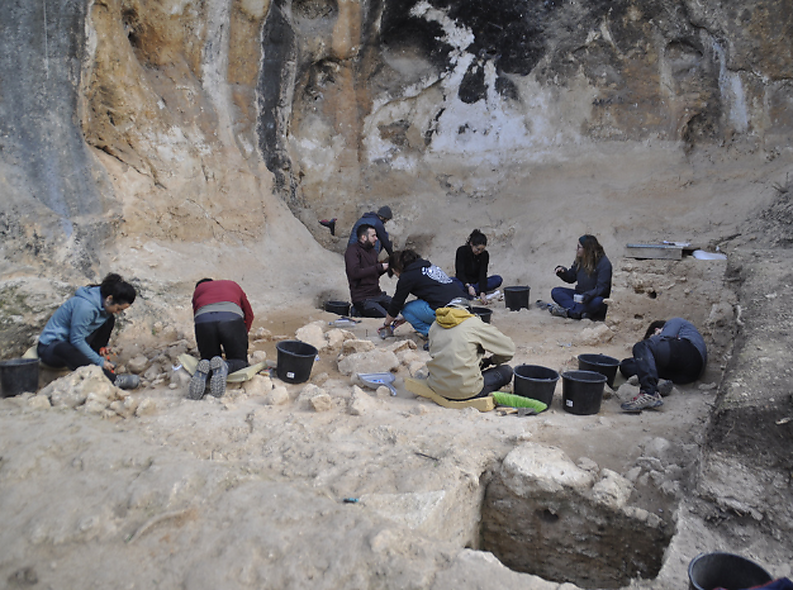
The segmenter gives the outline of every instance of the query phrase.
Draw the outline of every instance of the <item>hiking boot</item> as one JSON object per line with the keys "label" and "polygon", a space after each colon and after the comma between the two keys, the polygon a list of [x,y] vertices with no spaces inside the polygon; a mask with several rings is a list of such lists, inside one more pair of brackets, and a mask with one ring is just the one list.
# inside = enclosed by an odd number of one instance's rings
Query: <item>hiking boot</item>
{"label": "hiking boot", "polygon": [[639,392],[641,393],[629,401],[621,404],[621,409],[626,412],[633,413],[640,413],[642,410],[656,408],[664,404],[659,393],[651,394],[644,392]]}
{"label": "hiking boot", "polygon": [[568,310],[565,308],[557,304],[549,304],[548,311],[553,315],[557,317],[568,318]]}
{"label": "hiking boot", "polygon": [[217,398],[223,397],[226,389],[226,382],[228,375],[228,365],[220,356],[214,356],[210,362],[210,368],[212,372],[209,386],[211,395]]}
{"label": "hiking boot", "polygon": [[663,397],[667,397],[671,392],[675,384],[670,380],[662,380],[664,379],[658,381],[657,388],[658,393]]}
{"label": "hiking boot", "polygon": [[140,379],[137,375],[131,374],[125,374],[121,375],[117,375],[115,380],[114,385],[119,388],[125,390],[129,390],[137,388],[140,384]]}
{"label": "hiking boot", "polygon": [[188,389],[188,399],[195,400],[199,400],[203,398],[206,388],[208,374],[210,370],[210,361],[206,359],[203,359],[198,362],[197,368],[190,381]]}

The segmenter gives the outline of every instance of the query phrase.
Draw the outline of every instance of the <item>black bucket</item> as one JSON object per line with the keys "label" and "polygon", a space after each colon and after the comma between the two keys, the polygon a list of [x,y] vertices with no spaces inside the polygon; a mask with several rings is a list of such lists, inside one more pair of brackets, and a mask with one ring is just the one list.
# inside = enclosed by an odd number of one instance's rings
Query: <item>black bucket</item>
{"label": "black bucket", "polygon": [[471,307],[471,313],[479,317],[482,321],[486,323],[490,323],[491,317],[493,312],[492,309],[485,307],[479,307],[473,306],[475,307]]}
{"label": "black bucket", "polygon": [[598,372],[606,376],[609,387],[613,387],[614,381],[620,362],[618,359],[602,354],[582,354],[577,357],[579,370]]}
{"label": "black bucket", "polygon": [[601,405],[605,383],[607,379],[605,375],[597,372],[580,370],[562,372],[563,384],[563,404],[564,410],[570,413],[580,415],[598,414]]}
{"label": "black bucket", "polygon": [[700,554],[690,562],[688,570],[690,590],[712,590],[716,588],[723,588],[727,590],[740,590],[766,584],[772,580],[771,575],[759,565],[741,556],[722,552]]}
{"label": "black bucket", "polygon": [[333,300],[325,302],[324,309],[325,311],[343,316],[348,316],[350,311],[351,303],[344,301],[334,301]]}
{"label": "black bucket", "polygon": [[25,392],[34,392],[38,390],[39,374],[39,359],[23,359],[21,358],[4,361],[0,361],[0,382],[3,398],[15,396]]}
{"label": "black bucket", "polygon": [[307,343],[297,340],[279,342],[276,346],[277,352],[277,377],[283,381],[291,383],[302,383],[309,379],[314,360],[318,352],[315,347]]}
{"label": "black bucket", "polygon": [[530,286],[509,286],[504,288],[504,297],[506,307],[512,311],[517,311],[523,308],[529,308],[529,303]]}
{"label": "black bucket", "polygon": [[514,368],[514,394],[540,401],[550,407],[559,376],[558,372],[549,368],[536,365],[520,365]]}

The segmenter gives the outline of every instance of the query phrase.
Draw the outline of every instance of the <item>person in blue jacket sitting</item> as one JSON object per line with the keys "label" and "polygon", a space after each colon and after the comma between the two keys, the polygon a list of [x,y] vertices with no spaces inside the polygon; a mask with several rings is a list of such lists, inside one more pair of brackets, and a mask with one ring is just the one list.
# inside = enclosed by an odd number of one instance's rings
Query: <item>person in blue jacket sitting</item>
{"label": "person in blue jacket sitting", "polygon": [[556,316],[578,319],[586,318],[594,320],[604,320],[606,313],[606,305],[603,300],[610,296],[612,279],[612,266],[603,249],[595,236],[587,234],[578,239],[575,260],[569,269],[559,265],[555,269],[555,274],[566,283],[576,283],[575,288],[556,287],[552,289],[551,296],[555,303],[548,306],[549,311]]}
{"label": "person in blue jacket sitting", "polygon": [[73,370],[79,367],[93,364],[102,368],[106,376],[118,387],[124,389],[133,389],[139,385],[139,376],[131,374],[115,375],[115,365],[100,354],[101,349],[107,347],[111,333],[115,323],[115,316],[128,308],[136,299],[136,289],[117,274],[109,273],[100,284],[79,288],[72,297],[59,307],[47,323],[39,338],[37,352],[39,359],[49,366],[57,368],[66,367]]}

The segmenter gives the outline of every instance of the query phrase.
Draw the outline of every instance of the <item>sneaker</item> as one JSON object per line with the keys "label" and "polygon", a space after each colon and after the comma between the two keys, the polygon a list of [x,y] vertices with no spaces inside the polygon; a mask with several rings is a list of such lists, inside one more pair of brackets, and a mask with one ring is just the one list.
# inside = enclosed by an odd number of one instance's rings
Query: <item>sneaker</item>
{"label": "sneaker", "polygon": [[549,309],[553,305],[540,299],[538,299],[539,300],[536,300],[534,306],[540,309]]}
{"label": "sneaker", "polygon": [[644,392],[639,392],[641,393],[629,401],[621,404],[621,409],[626,412],[633,413],[640,413],[642,410],[656,408],[664,404],[659,393],[651,394]]}
{"label": "sneaker", "polygon": [[210,362],[210,368],[212,372],[210,380],[210,394],[218,399],[224,395],[226,388],[226,382],[228,375],[228,365],[220,356],[214,356]]}
{"label": "sneaker", "polygon": [[206,388],[208,374],[210,370],[210,363],[208,359],[203,359],[198,362],[197,368],[190,381],[188,389],[188,399],[199,400],[203,398]]}
{"label": "sneaker", "polygon": [[657,390],[659,394],[663,397],[667,397],[671,392],[675,384],[670,380],[662,380],[664,379],[658,381]]}
{"label": "sneaker", "polygon": [[124,390],[128,390],[137,388],[140,384],[140,378],[136,375],[130,374],[117,375],[114,383],[116,387]]}
{"label": "sneaker", "polygon": [[568,316],[568,310],[565,308],[557,304],[550,304],[548,309],[551,314],[558,317],[567,318]]}

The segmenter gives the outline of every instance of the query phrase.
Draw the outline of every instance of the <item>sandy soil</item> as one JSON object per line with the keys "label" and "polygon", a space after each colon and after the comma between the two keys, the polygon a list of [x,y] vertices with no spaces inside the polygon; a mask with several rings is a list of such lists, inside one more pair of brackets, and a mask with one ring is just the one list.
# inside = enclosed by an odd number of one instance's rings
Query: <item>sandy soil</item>
{"label": "sandy soil", "polygon": [[[741,175],[724,162],[688,166],[668,185],[679,160],[658,158],[653,178],[644,178],[636,167],[609,175],[597,161],[536,171],[529,180],[546,197],[520,208],[508,193],[498,202],[473,201],[468,211],[457,207],[453,216],[434,216],[448,203],[416,200],[413,205],[438,224],[433,240],[428,222],[410,227],[404,208],[392,225],[399,244],[423,243],[432,260],[448,268],[441,253],[450,252],[485,217],[495,269],[511,284],[531,284],[531,299],[548,298],[554,264],[570,264],[577,235],[589,230],[601,235],[615,267],[614,300],[605,323],[558,319],[536,308],[512,312],[496,301],[491,322],[515,340],[518,349],[513,365],[531,363],[561,370],[576,368],[576,355],[594,351],[623,359],[652,319],[682,315],[699,325],[712,348],[708,370],[702,382],[675,389],[659,410],[626,416],[618,408],[627,391],[620,376],[595,416],[575,416],[562,410],[560,382],[552,408],[538,417],[443,409],[404,390],[411,364],[428,357],[419,347],[401,356],[394,398],[384,389],[359,393],[337,367],[338,348],[322,349],[308,384],[287,385],[288,403],[272,405],[265,394],[232,385],[221,400],[186,401],[183,379],[160,357],[162,372],[130,396],[145,412],[123,418],[37,405],[29,394],[0,401],[0,513],[5,516],[0,538],[0,579],[10,587],[241,588],[457,588],[464,587],[553,588],[564,576],[550,583],[528,574],[511,572],[478,548],[479,509],[488,484],[506,454],[523,444],[559,446],[576,463],[591,461],[628,478],[633,486],[630,503],[660,517],[677,536],[665,553],[659,576],[637,583],[639,587],[685,587],[687,562],[698,553],[716,549],[753,552],[780,575],[785,553],[760,534],[722,536],[692,527],[686,500],[693,492],[700,445],[734,346],[736,297],[729,263],[700,261],[639,261],[624,257],[623,244],[640,236],[699,239],[706,245],[739,246],[762,236],[762,230],[735,238],[735,229],[756,205],[745,201],[762,174],[748,166]],[[241,273],[258,314],[253,333],[262,327],[269,335],[252,339],[252,349],[275,359],[275,343],[316,320],[329,331],[335,316],[316,308],[325,297],[346,298],[340,256],[323,253],[324,272],[291,281],[300,246],[283,238],[284,260],[279,260],[278,239],[268,243],[272,263],[265,274],[250,265],[257,255],[235,258],[235,248],[218,246],[213,259],[232,278]],[[115,259],[123,272],[148,267],[147,295],[129,311],[116,342],[123,364],[143,353],[151,362],[169,346],[192,345],[188,273],[177,274],[181,258],[166,248],[146,247]],[[559,227],[560,197],[573,194],[564,207],[589,207],[590,220]],[[377,319],[344,329],[387,350],[396,344],[376,337]],[[308,401],[319,389],[330,397],[330,405],[319,412]],[[733,181],[719,190],[707,186],[709,175],[724,173]],[[686,209],[686,200],[711,194],[698,212]],[[420,340],[404,325],[395,340]],[[649,154],[632,154],[632,164],[653,162]],[[617,225],[614,220],[630,202],[636,207]],[[675,196],[656,201],[659,185]],[[203,275],[208,261],[201,259],[193,273]],[[504,183],[515,194],[526,187]],[[757,201],[770,200],[765,187]]]}

